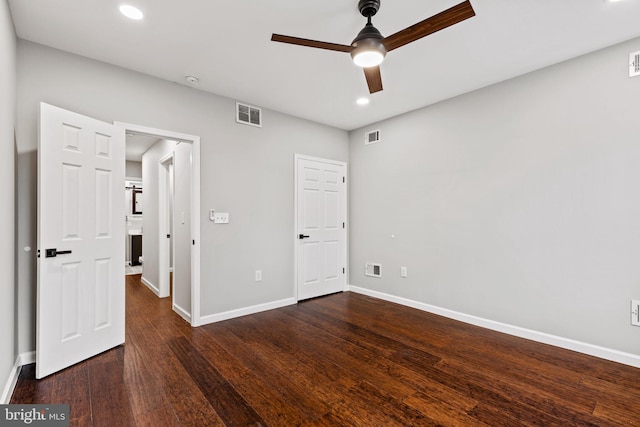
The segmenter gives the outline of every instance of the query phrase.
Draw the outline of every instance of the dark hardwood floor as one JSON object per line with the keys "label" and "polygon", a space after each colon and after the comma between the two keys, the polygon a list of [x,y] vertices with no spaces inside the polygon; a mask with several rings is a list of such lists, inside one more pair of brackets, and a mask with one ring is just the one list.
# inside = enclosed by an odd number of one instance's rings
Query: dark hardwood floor
{"label": "dark hardwood floor", "polygon": [[140,282],[140,276],[127,276],[127,344],[37,382],[32,364],[23,368],[11,403],[69,403],[73,425],[92,426],[298,426],[389,426],[398,425],[521,426],[605,426],[640,425],[640,370],[456,322],[423,312],[352,293],[337,294],[308,301],[292,306],[193,329],[171,310],[169,299],[159,300]]}

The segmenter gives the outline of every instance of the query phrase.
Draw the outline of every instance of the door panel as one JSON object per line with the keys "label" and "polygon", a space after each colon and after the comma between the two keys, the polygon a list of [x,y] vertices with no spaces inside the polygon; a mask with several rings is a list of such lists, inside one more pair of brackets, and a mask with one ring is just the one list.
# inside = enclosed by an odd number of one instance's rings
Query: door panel
{"label": "door panel", "polygon": [[124,130],[109,124],[46,104],[41,104],[38,155],[38,245],[36,376],[41,378],[114,347],[124,342],[124,201],[122,195],[124,184]]}
{"label": "door panel", "polygon": [[297,284],[298,300],[324,295],[344,290],[346,286],[346,184],[344,180],[346,173],[346,165],[341,162],[296,156],[296,165],[297,271]]}

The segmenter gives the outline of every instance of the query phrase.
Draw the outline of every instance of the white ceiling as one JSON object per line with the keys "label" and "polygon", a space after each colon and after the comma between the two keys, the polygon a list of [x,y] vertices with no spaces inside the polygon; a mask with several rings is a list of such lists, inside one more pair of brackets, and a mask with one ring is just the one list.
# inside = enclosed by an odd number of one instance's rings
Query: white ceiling
{"label": "white ceiling", "polygon": [[[365,23],[356,6],[358,0],[252,0],[234,1],[208,0],[129,0],[146,14],[143,21],[131,21],[119,14],[117,8],[123,0],[9,0],[18,37],[183,84],[188,74],[200,78],[199,89],[344,129],[350,130],[608,46],[640,36],[640,0],[609,3],[602,0],[471,0],[477,16],[391,52],[381,66],[384,91],[371,96],[371,103],[363,108],[355,104],[356,98],[369,94],[362,70],[353,65],[348,54],[270,42],[271,32],[348,45]],[[384,36],[389,35],[459,3],[463,0],[384,0],[374,23]],[[627,69],[627,58],[620,58],[621,73]]]}
{"label": "white ceiling", "polygon": [[127,133],[126,138],[126,160],[141,162],[143,153],[153,146],[157,142],[161,140],[158,136],[147,135],[134,133]]}

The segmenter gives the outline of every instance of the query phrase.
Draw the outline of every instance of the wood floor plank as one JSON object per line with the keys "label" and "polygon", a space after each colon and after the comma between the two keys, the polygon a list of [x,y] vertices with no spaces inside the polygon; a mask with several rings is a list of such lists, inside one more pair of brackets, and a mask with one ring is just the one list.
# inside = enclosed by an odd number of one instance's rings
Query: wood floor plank
{"label": "wood floor plank", "polygon": [[135,343],[131,343],[125,346],[125,356],[123,374],[123,379],[130,399],[132,410],[136,419],[140,416],[160,410],[167,405],[167,399],[165,390],[160,387],[150,366],[142,356],[141,351]]}
{"label": "wood floor plank", "polygon": [[299,304],[195,328],[171,310],[171,298],[159,299],[141,282],[139,276],[127,276],[126,344],[41,380],[36,380],[33,364],[22,369],[10,403],[70,403],[73,426],[220,426],[245,425],[282,426],[520,426],[599,426],[640,425],[640,369],[517,338],[384,301],[348,292],[305,301]]}
{"label": "wood floor plank", "polygon": [[70,414],[71,423],[75,425],[92,425],[91,389],[90,389],[88,365],[85,363],[81,363],[68,368],[62,372],[56,373],[52,379],[52,391],[50,403],[55,404],[68,404],[70,407]]}
{"label": "wood floor plank", "polygon": [[52,390],[54,383],[51,377],[40,380],[35,380],[35,372],[36,374],[35,364],[30,364],[22,367],[15,389],[9,402],[15,404],[19,403],[30,404],[51,403],[52,395]]}
{"label": "wood floor plank", "polygon": [[241,425],[246,426],[255,425],[259,426],[264,424],[263,420],[223,376],[200,355],[198,351],[184,338],[177,338],[170,341],[169,345],[197,386],[226,425]]}
{"label": "wood floor plank", "polygon": [[424,392],[419,392],[404,399],[402,402],[419,411],[439,425],[458,426],[489,427],[489,425],[471,417],[467,414],[478,404],[474,401],[471,405],[460,404],[457,396],[452,399],[449,398],[450,392],[443,394],[427,394]]}
{"label": "wood floor plank", "polygon": [[240,360],[232,356],[208,333],[201,333],[195,342],[201,353],[234,387],[264,420],[275,421],[275,425],[290,426],[301,425],[307,421],[304,414],[300,411],[272,387],[266,387],[263,381],[251,370],[244,366]]}
{"label": "wood floor plank", "polygon": [[328,405],[308,392],[304,382],[292,380],[287,371],[283,372],[274,367],[267,354],[260,350],[247,345],[227,328],[217,331],[216,339],[223,345],[226,350],[235,354],[242,363],[249,369],[267,386],[275,390],[309,420],[315,419],[325,414],[328,410]]}
{"label": "wood floor plank", "polygon": [[124,365],[120,362],[111,360],[107,357],[105,362],[96,361],[88,365],[93,425],[97,427],[102,426],[108,427],[116,425],[124,427],[131,426],[135,426],[135,420],[126,387],[123,378],[123,371]]}

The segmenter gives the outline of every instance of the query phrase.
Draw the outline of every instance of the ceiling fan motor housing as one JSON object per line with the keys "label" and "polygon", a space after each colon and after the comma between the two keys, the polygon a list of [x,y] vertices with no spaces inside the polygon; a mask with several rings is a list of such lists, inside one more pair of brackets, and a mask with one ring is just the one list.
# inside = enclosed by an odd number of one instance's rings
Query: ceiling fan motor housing
{"label": "ceiling fan motor housing", "polygon": [[359,11],[363,16],[368,18],[374,16],[380,8],[380,0],[359,0],[358,7]]}

